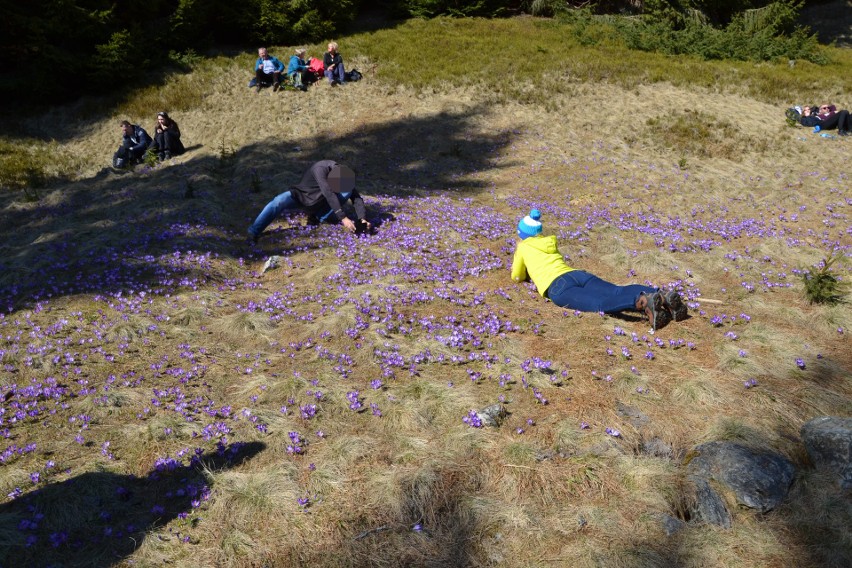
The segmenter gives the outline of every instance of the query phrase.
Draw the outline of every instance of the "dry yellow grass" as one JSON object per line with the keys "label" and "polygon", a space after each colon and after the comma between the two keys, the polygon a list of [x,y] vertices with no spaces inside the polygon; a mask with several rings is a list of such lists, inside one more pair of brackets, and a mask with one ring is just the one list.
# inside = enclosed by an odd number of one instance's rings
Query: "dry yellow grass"
{"label": "dry yellow grass", "polygon": [[[111,298],[116,289],[51,300],[53,311],[15,310],[5,321],[30,319],[43,327],[65,317],[81,329],[67,335],[78,342],[97,328],[105,353],[90,352],[87,380],[100,389],[111,373],[121,381],[142,362],[162,362],[162,370],[145,369],[146,389],[91,394],[74,403],[74,411],[94,417],[84,437],[94,445],[110,439],[115,458],[85,465],[73,445],[60,467],[145,476],[155,459],[194,445],[201,429],[148,404],[152,388],[194,388],[239,416],[227,438],[262,443],[264,449],[232,468],[210,466],[203,474],[212,494],[193,521],[174,517],[151,530],[119,566],[545,566],[608,567],[809,566],[826,540],[809,532],[806,522],[818,517],[804,502],[837,491],[810,470],[782,509],[762,517],[738,510],[732,531],[692,524],[667,537],[659,518],[682,513],[679,460],[693,445],[715,438],[771,446],[806,466],[797,436],[801,423],[818,414],[850,414],[852,394],[848,306],[809,306],[794,289],[762,287],[761,280],[797,282],[792,270],[819,261],[819,250],[789,247],[781,237],[719,240],[712,250],[699,254],[656,248],[654,234],[591,225],[580,240],[567,236],[602,210],[690,218],[693,208],[714,210],[719,217],[770,218],[794,214],[801,203],[816,210],[852,197],[845,179],[849,145],[784,126],[783,109],[739,94],[659,83],[628,88],[604,82],[575,82],[567,92],[553,92],[558,113],[498,100],[476,85],[421,91],[377,79],[375,62],[354,58],[352,65],[368,70],[364,81],[333,90],[322,83],[305,93],[249,92],[244,62],[219,62],[217,75],[203,74],[203,100],[197,107],[174,113],[190,152],[151,172],[101,173],[117,144],[117,115],[79,120],[59,109],[40,123],[74,135],[61,148],[81,163],[80,180],[52,189],[41,203],[63,209],[47,219],[25,216],[37,206],[1,197],[4,217],[25,220],[14,230],[2,228],[4,261],[10,273],[49,276],[50,268],[27,254],[28,247],[50,246],[73,234],[87,237],[76,254],[93,254],[128,238],[123,227],[199,224],[148,245],[149,258],[123,259],[122,269],[155,283],[155,268],[177,262],[169,247],[176,240],[209,259],[185,266],[186,285],[173,294],[138,297],[145,310],[114,322],[95,293]],[[379,391],[368,387],[382,372],[377,352],[397,344],[404,358],[428,347],[436,357],[459,354],[432,337],[401,332],[420,318],[462,317],[478,308],[446,301],[395,307],[395,327],[377,322],[357,339],[370,347],[354,352],[348,335],[359,299],[380,283],[405,292],[436,288],[426,277],[408,282],[394,274],[348,288],[346,301],[335,307],[338,260],[333,246],[302,230],[299,215],[275,222],[259,256],[242,243],[245,228],[268,199],[294,181],[311,161],[328,156],[353,165],[373,206],[396,197],[429,198],[394,214],[418,227],[418,209],[442,199],[491,208],[513,221],[531,204],[542,203],[578,214],[573,225],[551,226],[570,262],[618,282],[677,282],[721,303],[703,303],[687,321],[661,329],[656,338],[695,343],[696,348],[659,348],[652,366],[642,361],[650,338],[645,322],[558,310],[524,285],[512,284],[505,270],[465,278],[467,301],[479,293],[522,330],[489,339],[497,360],[476,385],[460,363],[428,363],[416,378],[400,367]],[[838,567],[852,555],[842,529],[850,508],[826,498],[829,519],[815,519],[835,540],[825,558]],[[505,396],[511,412],[501,429],[468,429],[460,420],[469,410],[493,402],[496,392]],[[550,404],[541,406],[519,384],[518,363],[537,356],[568,374],[557,388],[544,373],[531,373],[529,383],[547,394]],[[0,382],[24,384],[63,370],[47,355]],[[295,315],[273,319],[261,309],[248,313],[237,308],[278,293]],[[686,135],[667,121],[698,120],[715,132],[706,141],[678,147]],[[0,486],[6,493],[26,484],[31,469],[3,464]],[[382,409],[382,419],[349,410],[346,393],[355,390]],[[656,437],[672,447],[672,459],[642,453],[642,442]],[[403,253],[390,247],[374,251],[376,271],[399,259]],[[617,411],[619,402],[636,407],[650,422],[639,427]],[[283,267],[260,276],[258,272],[267,254],[284,254]],[[500,252],[507,240],[482,238],[463,246]],[[423,243],[420,262],[442,246],[464,247],[451,235],[446,242]],[[287,453],[292,431],[307,441],[304,455]],[[73,429],[57,421],[56,432],[34,434],[40,444]],[[204,366],[182,384],[166,372]],[[742,319],[715,328],[709,318],[721,313]],[[315,402],[318,418],[301,418],[299,406]],[[251,170],[261,176],[260,193],[249,193]],[[347,377],[337,369],[340,354],[352,358]],[[20,364],[26,354],[5,352],[1,362]],[[514,373],[514,382],[498,388],[497,376]],[[127,116],[149,127],[158,107],[148,116]],[[134,427],[136,416],[147,405],[150,419]],[[190,179],[198,198],[181,198]],[[603,434],[608,426],[622,431],[620,440]],[[14,530],[0,544],[19,544]],[[630,347],[631,359],[618,356],[621,345]],[[16,343],[4,329],[2,348]],[[798,356],[807,357],[807,370],[795,366]],[[760,387],[744,389],[748,378],[757,378]],[[258,432],[252,416],[268,427]]]}

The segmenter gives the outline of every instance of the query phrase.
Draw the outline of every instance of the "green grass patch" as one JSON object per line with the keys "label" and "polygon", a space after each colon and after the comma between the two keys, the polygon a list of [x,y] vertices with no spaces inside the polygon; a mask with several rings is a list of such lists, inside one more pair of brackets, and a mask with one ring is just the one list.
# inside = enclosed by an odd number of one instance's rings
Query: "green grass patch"
{"label": "green grass patch", "polygon": [[40,198],[40,190],[56,179],[70,177],[74,167],[74,163],[55,141],[45,142],[32,139],[13,139],[0,136],[0,187],[7,190],[23,191],[27,200],[35,201]]}
{"label": "green grass patch", "polygon": [[605,81],[630,88],[664,81],[680,87],[702,87],[746,94],[773,103],[829,98],[852,89],[846,70],[852,65],[852,54],[847,50],[824,48],[828,63],[821,65],[799,60],[792,67],[786,57],[758,63],[741,61],[707,61],[695,55],[674,56],[630,49],[610,22],[615,20],[578,19],[561,21],[553,19],[519,18],[501,20],[436,18],[431,20],[410,20],[396,27],[354,35],[345,40],[346,55],[366,57],[377,66],[379,78],[419,90],[440,89],[444,86],[480,85],[496,100],[512,100],[545,106],[555,92],[569,92],[573,85],[584,82]]}

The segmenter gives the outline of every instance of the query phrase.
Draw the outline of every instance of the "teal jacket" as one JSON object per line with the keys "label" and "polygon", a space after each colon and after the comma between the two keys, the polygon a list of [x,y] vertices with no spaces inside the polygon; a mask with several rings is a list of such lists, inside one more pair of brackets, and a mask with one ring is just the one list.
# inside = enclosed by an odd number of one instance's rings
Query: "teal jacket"
{"label": "teal jacket", "polygon": [[[275,71],[280,72],[284,70],[284,65],[277,58],[272,56],[268,56],[268,58],[273,64]],[[260,67],[263,62],[262,58],[258,57],[255,64],[254,69],[255,71]]]}

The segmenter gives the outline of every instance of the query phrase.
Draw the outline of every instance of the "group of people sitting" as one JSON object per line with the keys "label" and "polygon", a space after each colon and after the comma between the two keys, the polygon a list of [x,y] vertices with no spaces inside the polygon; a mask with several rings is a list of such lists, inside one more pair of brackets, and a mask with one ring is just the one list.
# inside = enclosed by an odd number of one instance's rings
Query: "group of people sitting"
{"label": "group of people sitting", "polygon": [[263,47],[258,49],[258,58],[255,63],[254,68],[255,76],[249,85],[259,92],[264,87],[272,86],[274,93],[281,89],[283,73],[290,86],[305,92],[308,86],[318,81],[324,75],[332,87],[346,83],[346,74],[342,57],[338,51],[338,45],[335,41],[327,45],[327,51],[323,56],[322,60],[310,57],[306,58],[306,50],[298,47],[290,58],[286,71],[282,62],[269,54],[267,48]]}
{"label": "group of people sitting", "polygon": [[786,114],[787,119],[792,123],[797,123],[807,127],[819,127],[818,131],[830,130],[837,129],[840,136],[848,136],[852,130],[852,121],[848,110],[837,110],[836,105],[827,103],[818,106],[814,105],[798,106],[787,109]]}
{"label": "group of people sitting", "polygon": [[178,124],[165,111],[157,112],[157,118],[153,139],[142,126],[131,124],[127,119],[120,123],[122,134],[122,143],[113,156],[113,167],[122,168],[140,163],[150,150],[161,162],[183,153],[185,149],[181,141],[181,134]]}

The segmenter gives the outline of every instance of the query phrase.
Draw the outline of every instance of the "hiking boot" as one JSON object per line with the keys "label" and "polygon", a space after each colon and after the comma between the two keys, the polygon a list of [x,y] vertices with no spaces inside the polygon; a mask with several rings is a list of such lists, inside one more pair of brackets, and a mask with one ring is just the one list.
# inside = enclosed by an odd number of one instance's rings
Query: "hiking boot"
{"label": "hiking boot", "polygon": [[172,156],[171,155],[170,151],[166,150],[163,154],[165,160],[170,160]]}
{"label": "hiking boot", "polygon": [[671,317],[664,305],[664,300],[662,295],[658,291],[649,295],[645,295],[646,301],[643,311],[648,318],[654,332],[663,327],[670,321]]}
{"label": "hiking boot", "polygon": [[688,307],[683,301],[680,295],[676,291],[672,290],[665,293],[663,298],[665,306],[674,321],[682,321],[688,317]]}
{"label": "hiking boot", "polygon": [[262,85],[259,83],[258,83],[255,88],[255,92],[258,93],[261,91]]}
{"label": "hiking boot", "polygon": [[161,152],[161,153],[158,154],[158,158],[161,162],[165,160],[166,159],[165,155],[166,154]]}
{"label": "hiking boot", "polygon": [[846,130],[839,130],[838,133],[839,136],[849,136],[850,134],[850,132]]}
{"label": "hiking boot", "polygon": [[300,85],[297,87],[300,91],[305,92],[308,90],[308,89],[306,85]]}
{"label": "hiking boot", "polygon": [[279,82],[277,82],[273,84],[273,92],[278,92],[281,86]]}

